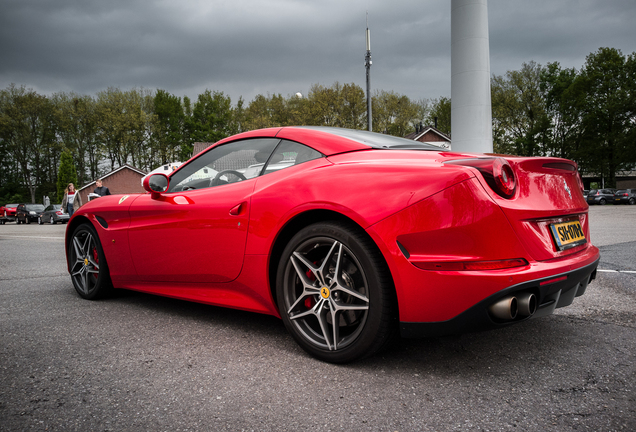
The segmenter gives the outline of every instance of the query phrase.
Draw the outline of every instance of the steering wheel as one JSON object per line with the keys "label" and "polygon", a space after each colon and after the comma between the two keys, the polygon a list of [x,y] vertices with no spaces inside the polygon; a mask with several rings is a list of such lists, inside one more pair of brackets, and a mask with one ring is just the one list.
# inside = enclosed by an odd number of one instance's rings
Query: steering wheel
{"label": "steering wheel", "polygon": [[218,172],[215,177],[211,180],[210,185],[211,186],[215,186],[221,184],[220,179],[223,175],[228,174],[232,174],[239,178],[241,180],[246,180],[246,177],[241,173],[235,170],[225,170]]}

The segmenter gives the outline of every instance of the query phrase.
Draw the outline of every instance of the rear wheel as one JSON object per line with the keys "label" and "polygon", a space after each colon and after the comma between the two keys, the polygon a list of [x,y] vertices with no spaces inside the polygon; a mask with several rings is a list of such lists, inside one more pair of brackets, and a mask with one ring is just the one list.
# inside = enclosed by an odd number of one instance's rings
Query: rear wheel
{"label": "rear wheel", "polygon": [[325,222],[311,225],[301,230],[289,242],[282,255],[277,274],[277,296],[279,311],[288,330],[303,349],[316,358],[333,363],[345,363],[373,354],[385,346],[392,338],[396,329],[394,291],[388,268],[375,244],[358,227],[338,222]]}
{"label": "rear wheel", "polygon": [[636,199],[634,198],[630,198],[628,202],[629,205],[633,205],[636,204]]}
{"label": "rear wheel", "polygon": [[30,219],[27,215],[25,218],[25,222],[26,224],[30,224]]}
{"label": "rear wheel", "polygon": [[55,220],[53,216],[51,216],[50,219],[50,223],[52,224],[56,224]]}
{"label": "rear wheel", "polygon": [[86,223],[78,226],[72,234],[71,243],[68,249],[68,261],[71,266],[71,278],[74,286],[79,295],[86,299],[95,299],[104,297],[111,293],[112,289],[112,285],[107,264],[99,238],[94,228],[90,225]]}
{"label": "rear wheel", "polygon": [[600,205],[605,205],[606,203],[606,201],[603,197],[599,202]]}

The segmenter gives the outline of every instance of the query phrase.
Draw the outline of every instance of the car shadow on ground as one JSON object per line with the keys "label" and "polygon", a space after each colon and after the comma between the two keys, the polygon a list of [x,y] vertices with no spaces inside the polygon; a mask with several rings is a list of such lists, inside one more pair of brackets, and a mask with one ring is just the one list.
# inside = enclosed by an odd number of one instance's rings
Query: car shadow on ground
{"label": "car shadow on ground", "polygon": [[[398,367],[404,371],[410,368],[414,371],[423,370],[461,374],[468,373],[489,373],[496,370],[500,373],[512,365],[516,368],[525,368],[533,365],[548,364],[559,358],[567,359],[573,349],[573,342],[589,338],[589,328],[582,329],[580,325],[565,316],[548,316],[500,329],[435,338],[403,339],[397,337],[387,349],[373,356],[354,363],[349,367],[366,368]],[[104,307],[119,309],[123,307],[132,308],[139,313],[158,315],[163,319],[183,321],[209,327],[211,331],[225,329],[238,340],[233,343],[242,344],[241,339],[249,335],[250,340],[257,339],[274,350],[282,350],[287,354],[303,356],[313,362],[320,363],[303,352],[294,342],[285,329],[281,320],[272,316],[197,303],[126,290],[116,290],[116,294],[111,298],[99,301]]]}

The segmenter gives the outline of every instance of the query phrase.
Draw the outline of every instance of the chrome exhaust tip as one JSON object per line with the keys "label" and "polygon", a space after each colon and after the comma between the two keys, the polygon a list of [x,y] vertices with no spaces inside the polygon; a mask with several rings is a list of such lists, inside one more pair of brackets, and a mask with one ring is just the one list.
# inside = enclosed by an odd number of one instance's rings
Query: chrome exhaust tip
{"label": "chrome exhaust tip", "polygon": [[502,320],[513,320],[516,318],[518,311],[518,302],[516,296],[511,296],[502,299],[497,302],[489,307],[490,313],[495,317]]}
{"label": "chrome exhaust tip", "polygon": [[530,317],[536,312],[537,308],[537,299],[535,295],[531,293],[522,293],[517,296],[518,304],[518,312],[520,316],[525,317]]}

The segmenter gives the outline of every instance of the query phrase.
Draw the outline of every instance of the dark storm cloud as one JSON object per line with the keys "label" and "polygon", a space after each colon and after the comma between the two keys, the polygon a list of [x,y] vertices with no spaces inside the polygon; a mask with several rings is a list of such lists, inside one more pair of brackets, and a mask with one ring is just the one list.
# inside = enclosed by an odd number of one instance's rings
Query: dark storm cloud
{"label": "dark storm cloud", "polygon": [[[225,92],[235,101],[242,95],[248,102],[257,94],[307,92],[312,84],[355,83],[364,88],[365,12],[369,12],[373,60],[372,88],[392,90],[415,99],[450,96],[450,1],[323,1],[185,0],[179,1],[0,0],[0,89],[12,84],[24,85],[46,94],[67,90],[92,95],[108,87],[164,89],[176,95],[195,97],[207,88]],[[636,16],[636,2],[604,0],[573,1],[567,0],[489,0],[491,72],[498,75],[520,68],[522,63],[533,60],[543,64],[557,60],[565,67],[581,67],[587,55],[602,46],[617,47],[627,54],[636,50],[636,34],[633,23]]]}

